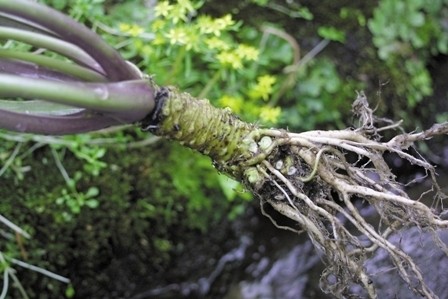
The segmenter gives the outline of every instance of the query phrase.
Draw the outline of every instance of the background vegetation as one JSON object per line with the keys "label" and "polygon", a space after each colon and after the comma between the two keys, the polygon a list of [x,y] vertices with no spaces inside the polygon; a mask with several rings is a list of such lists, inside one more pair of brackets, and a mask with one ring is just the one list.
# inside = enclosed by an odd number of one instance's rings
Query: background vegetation
{"label": "background vegetation", "polygon": [[[396,119],[403,118],[411,130],[446,117],[447,93],[437,93],[438,101],[430,100],[435,88],[431,74],[440,63],[446,63],[448,48],[448,0],[387,0],[347,3],[343,1],[303,1],[290,3],[283,1],[164,1],[48,0],[43,2],[65,12],[95,30],[144,72],[153,76],[159,85],[174,85],[194,95],[208,98],[218,106],[229,107],[244,119],[265,126],[277,126],[299,131],[320,128],[350,127],[350,107],[356,91],[363,89],[383,115]],[[229,237],[228,223],[243,214],[252,197],[240,186],[217,173],[206,158],[168,142],[160,140],[129,127],[91,134],[59,138],[1,133],[0,154],[0,214],[14,221],[33,237],[25,241],[3,227],[0,249],[5,256],[13,257],[69,277],[73,284],[68,286],[31,271],[20,269],[17,275],[30,297],[48,298],[75,297],[83,298],[125,296],[133,291],[130,281],[150,277],[146,283],[154,286],[191,276],[192,267],[200,277],[200,268],[186,256],[191,250],[206,251],[212,256],[221,254],[231,242],[221,242]],[[190,262],[182,270],[172,266],[186,260]],[[20,47],[20,44],[2,43],[3,47]],[[0,271],[10,266],[6,259]]]}

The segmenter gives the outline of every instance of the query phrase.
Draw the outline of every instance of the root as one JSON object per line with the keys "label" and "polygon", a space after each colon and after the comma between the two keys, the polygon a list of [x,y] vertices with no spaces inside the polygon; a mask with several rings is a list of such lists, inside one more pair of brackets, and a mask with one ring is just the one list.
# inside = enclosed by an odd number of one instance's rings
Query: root
{"label": "root", "polygon": [[[443,208],[443,202],[447,197],[436,182],[435,168],[420,156],[411,154],[408,150],[415,142],[426,140],[435,136],[448,134],[448,123],[438,124],[423,132],[398,135],[386,142],[381,141],[380,132],[398,128],[400,124],[376,118],[364,95],[359,94],[353,105],[354,114],[358,117],[360,126],[355,129],[294,133],[276,129],[261,129],[243,122],[227,109],[216,109],[204,100],[198,100],[174,89],[162,88],[156,94],[157,110],[142,121],[142,128],[156,134],[168,137],[211,157],[218,170],[244,183],[247,188],[260,198],[262,213],[271,219],[276,227],[296,232],[306,231],[316,248],[323,253],[327,266],[321,278],[321,287],[326,291],[340,298],[349,297],[354,284],[360,285],[366,292],[360,296],[377,298],[375,284],[370,278],[374,273],[366,273],[365,262],[379,249],[384,249],[395,266],[395,270],[414,292],[428,298],[437,298],[425,282],[418,266],[408,254],[388,240],[391,235],[412,227],[431,233],[436,244],[448,255],[448,247],[440,239],[437,232],[448,227],[448,221],[442,218],[448,213]],[[433,202],[426,206],[422,199],[424,194],[416,199],[411,199],[396,180],[384,158],[384,153],[393,153],[412,164],[422,168],[432,181]],[[281,226],[265,211],[265,205],[271,205],[275,210],[296,222],[300,228]],[[368,220],[357,207],[360,202],[375,209],[379,217],[376,221]]]}
{"label": "root", "polygon": [[[312,131],[301,133],[291,133],[281,130],[270,129],[256,131],[259,139],[270,137],[271,142],[264,151],[246,161],[246,167],[255,167],[264,182],[246,181],[246,185],[262,199],[263,204],[269,204],[278,212],[298,223],[303,230],[307,232],[317,249],[324,253],[327,266],[321,278],[321,285],[324,290],[341,298],[349,294],[351,285],[358,284],[362,286],[370,298],[377,298],[375,287],[364,267],[365,262],[379,247],[387,251],[398,273],[414,292],[426,298],[438,298],[425,283],[418,265],[400,248],[388,241],[390,235],[412,226],[431,232],[436,244],[448,255],[447,245],[438,238],[437,231],[448,227],[448,221],[440,218],[444,212],[442,202],[447,196],[443,194],[435,179],[436,175],[434,167],[422,158],[411,155],[406,150],[416,142],[430,138],[437,135],[448,134],[448,123],[438,124],[423,132],[399,135],[386,142],[380,142],[377,133],[386,129],[395,128],[395,124],[380,128],[373,127],[376,119],[360,97],[358,102],[357,113],[360,118],[361,127],[353,130],[331,131]],[[433,185],[433,202],[431,206],[425,204],[419,199],[411,199],[396,180],[383,157],[386,152],[394,153],[412,164],[424,168]],[[361,200],[374,207],[380,218],[378,222],[371,223],[362,215],[353,202]]]}

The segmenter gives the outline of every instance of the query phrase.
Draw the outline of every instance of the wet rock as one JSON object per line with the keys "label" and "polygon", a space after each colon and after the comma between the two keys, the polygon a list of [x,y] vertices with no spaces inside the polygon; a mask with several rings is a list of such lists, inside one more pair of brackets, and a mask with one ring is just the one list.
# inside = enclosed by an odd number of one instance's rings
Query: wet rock
{"label": "wet rock", "polygon": [[[434,242],[432,234],[428,232],[423,232],[416,228],[412,228],[400,234],[393,235],[389,240],[394,244],[412,257],[420,268],[423,276],[427,284],[439,298],[448,298],[448,277],[447,273],[448,265],[448,258],[444,252]],[[378,287],[378,298],[423,298],[414,293],[397,274],[393,265],[384,249],[377,251],[373,258],[369,260],[366,266],[368,271],[372,275],[373,283]],[[448,232],[439,232],[439,236],[446,245],[448,244]]]}

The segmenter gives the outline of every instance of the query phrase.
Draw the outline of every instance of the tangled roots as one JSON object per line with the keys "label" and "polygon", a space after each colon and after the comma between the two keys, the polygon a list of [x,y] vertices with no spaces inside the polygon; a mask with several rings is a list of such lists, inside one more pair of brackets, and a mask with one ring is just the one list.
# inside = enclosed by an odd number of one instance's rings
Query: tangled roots
{"label": "tangled roots", "polygon": [[[377,128],[375,118],[367,103],[365,96],[361,94],[353,104],[354,114],[360,118],[360,127],[356,129],[335,131],[310,131],[302,133],[292,133],[280,130],[260,130],[260,134],[271,143],[265,154],[265,158],[254,166],[263,178],[262,183],[248,185],[261,199],[263,213],[267,216],[278,226],[264,208],[267,203],[280,213],[298,223],[301,229],[307,232],[317,249],[324,253],[327,266],[321,278],[321,285],[324,290],[342,298],[350,293],[350,287],[354,284],[361,285],[369,297],[377,298],[376,289],[365,269],[365,262],[377,249],[382,248],[388,253],[400,276],[414,292],[428,298],[437,297],[426,284],[419,268],[411,257],[387,239],[391,234],[412,226],[431,232],[436,243],[448,255],[448,248],[439,238],[436,231],[448,227],[448,221],[441,218],[443,211],[442,202],[446,197],[441,191],[435,179],[436,174],[433,166],[420,157],[413,156],[407,151],[415,142],[448,133],[448,123],[438,124],[423,132],[410,134],[400,134],[386,142],[380,141],[379,132],[397,127],[399,123]],[[422,203],[421,198],[412,199],[403,190],[403,186],[397,183],[384,158],[386,152],[394,153],[413,164],[423,168],[432,181],[434,194],[432,207]],[[379,221],[369,221],[361,214],[360,207],[355,203],[363,201],[375,209],[379,216]],[[297,227],[280,227],[297,231]]]}

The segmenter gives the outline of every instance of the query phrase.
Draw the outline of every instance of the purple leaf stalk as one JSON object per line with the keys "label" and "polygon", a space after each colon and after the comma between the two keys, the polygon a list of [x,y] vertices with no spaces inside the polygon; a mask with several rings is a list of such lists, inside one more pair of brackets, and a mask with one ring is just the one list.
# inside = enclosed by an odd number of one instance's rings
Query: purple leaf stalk
{"label": "purple leaf stalk", "polygon": [[[111,47],[92,31],[60,12],[34,2],[25,0],[0,0],[0,39],[19,42],[30,45],[34,49],[40,49],[37,53],[21,52],[16,49],[0,49],[0,115],[0,127],[12,131],[56,135],[71,134],[92,131],[116,125],[139,122],[153,110],[155,89],[151,81],[140,74],[136,68],[126,61]],[[58,58],[42,55],[47,52],[56,53]]]}

